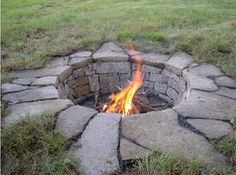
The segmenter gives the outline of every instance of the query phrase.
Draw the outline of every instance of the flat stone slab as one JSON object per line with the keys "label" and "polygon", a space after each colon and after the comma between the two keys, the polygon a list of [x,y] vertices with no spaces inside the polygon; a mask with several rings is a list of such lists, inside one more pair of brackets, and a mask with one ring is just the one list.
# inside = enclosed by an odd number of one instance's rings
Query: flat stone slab
{"label": "flat stone slab", "polygon": [[10,103],[14,103],[25,102],[41,100],[52,99],[59,98],[58,92],[56,88],[52,86],[45,86],[47,87],[36,88],[28,90],[26,90],[18,92],[10,93],[3,96],[3,100]]}
{"label": "flat stone slab", "polygon": [[204,76],[206,77],[211,76],[213,77],[218,76],[224,74],[219,70],[221,69],[219,69],[213,65],[209,64],[205,64],[207,63],[203,64],[202,65],[190,68],[188,68],[188,72],[198,75]]}
{"label": "flat stone slab", "polygon": [[61,57],[55,58],[47,63],[46,67],[52,68],[60,66],[64,66],[68,65],[69,57],[67,56],[65,57]]}
{"label": "flat stone slab", "polygon": [[32,83],[32,85],[43,86],[52,85],[57,86],[59,84],[59,80],[57,76],[46,76],[48,77],[43,77],[35,79]]}
{"label": "flat stone slab", "polygon": [[75,69],[83,67],[89,64],[90,63],[94,62],[93,61],[91,57],[74,57],[70,59],[69,64],[70,65]]}
{"label": "flat stone slab", "polygon": [[120,143],[120,151],[122,160],[129,160],[141,158],[147,155],[147,154],[151,153],[151,151],[140,146],[136,144],[131,142],[128,140],[124,138],[121,138]]}
{"label": "flat stone slab", "polygon": [[218,88],[216,84],[215,85],[214,81],[206,77],[202,77],[202,76],[190,73],[186,70],[183,71],[183,76],[185,80],[187,80],[188,83],[190,88],[193,89],[195,89],[207,91],[214,91],[218,90]]}
{"label": "flat stone slab", "polygon": [[29,89],[33,87],[20,85],[17,84],[5,83],[6,84],[2,84],[2,92],[3,94],[7,93],[16,92]]}
{"label": "flat stone slab", "polygon": [[13,79],[12,83],[22,85],[31,85],[31,83],[37,78],[19,78],[14,80]]}
{"label": "flat stone slab", "polygon": [[198,90],[192,90],[185,100],[182,101],[182,102],[172,108],[180,114],[187,117],[196,118],[221,119],[224,120],[230,120],[234,118],[235,118],[236,110],[236,100],[213,93],[200,91]]}
{"label": "flat stone slab", "polygon": [[112,73],[130,73],[131,69],[130,71],[130,63],[128,62],[107,62],[105,63],[95,63],[93,66],[97,73],[101,74]]}
{"label": "flat stone slab", "polygon": [[[141,57],[144,64],[160,68],[164,68],[164,64],[167,62],[170,57],[170,55],[161,54],[157,53],[140,53],[140,57]],[[134,62],[135,57],[136,56],[132,56],[131,58]]]}
{"label": "flat stone slab", "polygon": [[193,62],[193,58],[189,55],[183,52],[179,52],[179,53],[174,54],[166,63],[165,65],[167,70],[168,70],[178,75],[181,75],[182,74],[182,70],[187,67]]}
{"label": "flat stone slab", "polygon": [[166,153],[170,152],[175,153],[177,152],[186,157],[195,157],[203,161],[208,164],[222,166],[226,165],[226,158],[215,150],[212,145],[209,144],[205,138],[179,126],[178,121],[178,116],[176,112],[171,109],[161,111],[142,114],[132,115],[122,119],[122,134],[128,139],[134,141],[139,144],[145,147],[159,152]]}
{"label": "flat stone slab", "polygon": [[83,130],[84,130],[86,125],[92,117],[96,114],[97,114],[97,111],[90,108],[80,106],[76,105],[77,106],[73,106],[60,113],[57,119],[55,127],[55,132],[58,132],[65,136],[68,139],[70,139],[78,135],[82,134]]}
{"label": "flat stone slab", "polygon": [[117,152],[119,132],[119,124],[121,119],[121,115],[112,113],[99,113],[90,121],[82,135],[80,140],[72,146],[71,151],[72,155],[75,157],[75,161],[77,164],[77,169],[81,175],[99,175],[110,174],[118,170],[119,170],[119,162],[117,156]]}
{"label": "flat stone slab", "polygon": [[69,66],[58,66],[60,67],[49,68],[45,68],[34,70],[30,70],[18,72],[11,72],[10,75],[14,78],[36,78],[48,76],[54,76],[58,75],[60,80],[62,81],[70,75],[71,75],[72,71],[72,68]]}
{"label": "flat stone slab", "polygon": [[216,84],[220,86],[228,87],[232,88],[236,88],[236,81],[229,77],[225,76],[220,76],[222,77],[217,77],[215,80]]}
{"label": "flat stone slab", "polygon": [[226,96],[231,98],[235,98],[236,101],[236,89],[232,89],[223,87],[221,87],[216,93],[220,95]]}
{"label": "flat stone slab", "polygon": [[92,52],[90,51],[79,51],[75,53],[71,55],[70,54],[70,58],[74,58],[87,57],[91,57],[92,56]]}
{"label": "flat stone slab", "polygon": [[96,62],[99,61],[127,61],[129,58],[128,54],[124,52],[124,50],[120,47],[112,42],[107,42],[109,43],[105,43],[93,54],[93,58]]}
{"label": "flat stone slab", "polygon": [[52,113],[54,114],[69,107],[70,106],[74,105],[73,104],[70,100],[66,99],[57,99],[53,100],[49,100],[33,102],[17,104],[11,105],[7,108],[5,117],[3,117],[3,123],[2,121],[3,126],[8,126],[16,123],[24,119],[29,118],[35,118],[43,114],[44,113]]}
{"label": "flat stone slab", "polygon": [[216,120],[212,120],[198,119],[188,119],[187,122],[196,128],[203,133],[210,139],[214,139],[222,137],[228,135],[232,130],[232,128],[230,124],[228,123]]}

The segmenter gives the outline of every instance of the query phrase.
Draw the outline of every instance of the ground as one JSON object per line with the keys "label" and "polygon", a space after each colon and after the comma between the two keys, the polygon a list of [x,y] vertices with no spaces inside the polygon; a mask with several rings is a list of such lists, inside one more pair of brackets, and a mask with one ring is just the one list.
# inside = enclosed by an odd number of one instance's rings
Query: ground
{"label": "ground", "polygon": [[41,67],[50,59],[54,56],[65,55],[79,49],[89,48],[96,49],[99,44],[106,41],[117,41],[124,43],[128,40],[132,40],[137,47],[144,49],[154,48],[157,50],[173,51],[182,50],[191,54],[198,60],[212,63],[220,67],[229,75],[236,77],[236,20],[236,2],[232,0],[223,1],[219,0],[192,1],[184,0],[132,1],[104,1],[52,0],[33,0],[29,1],[21,0],[2,0],[2,40],[1,45],[3,59],[2,63],[3,75],[3,82],[8,79],[7,72],[11,70],[30,69]]}

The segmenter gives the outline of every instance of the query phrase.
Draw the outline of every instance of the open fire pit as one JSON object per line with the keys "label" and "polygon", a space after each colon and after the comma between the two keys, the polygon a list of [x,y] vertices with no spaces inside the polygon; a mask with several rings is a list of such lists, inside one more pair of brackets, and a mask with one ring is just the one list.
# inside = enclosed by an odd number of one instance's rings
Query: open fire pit
{"label": "open fire pit", "polygon": [[[88,58],[83,58],[84,60],[81,65],[77,63],[78,58],[73,58],[70,60],[71,64],[74,68],[73,73],[61,86],[64,90],[66,96],[72,100],[77,104],[95,109],[101,112],[121,113],[123,117],[132,114],[144,113],[146,112],[163,110],[171,107],[180,101],[186,89],[186,81],[177,74],[171,72],[165,69],[163,64],[160,63],[154,66],[147,63],[149,62],[144,62],[139,53],[137,53],[130,45],[128,51],[132,56],[130,60],[124,55],[120,55],[121,59],[117,58],[116,60],[107,58],[93,62]],[[169,55],[160,55],[163,60],[168,59]],[[124,51],[120,50],[120,54]],[[96,55],[94,55],[95,59]]]}
{"label": "open fire pit", "polygon": [[217,151],[212,144],[211,140],[219,139],[229,134],[233,130],[229,121],[235,118],[236,110],[236,82],[222,73],[219,69],[212,65],[196,63],[190,55],[182,52],[172,55],[156,53],[144,53],[135,51],[131,48],[123,48],[109,41],[93,53],[89,51],[81,51],[66,57],[56,59],[47,64],[45,68],[35,70],[10,73],[14,80],[10,83],[3,85],[3,100],[8,103],[6,115],[2,120],[2,124],[5,128],[28,117],[36,118],[41,114],[47,112],[56,113],[55,131],[62,134],[73,143],[69,149],[75,160],[79,174],[107,174],[120,170],[126,161],[136,159],[151,151],[166,153],[171,152],[178,152],[186,158],[193,157],[204,160],[206,164],[225,167],[227,163],[226,157]]}

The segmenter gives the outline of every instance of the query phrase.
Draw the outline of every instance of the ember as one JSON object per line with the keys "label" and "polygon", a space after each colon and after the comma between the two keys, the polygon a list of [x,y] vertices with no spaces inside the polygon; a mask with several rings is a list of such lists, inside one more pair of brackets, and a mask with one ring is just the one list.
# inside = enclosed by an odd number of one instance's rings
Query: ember
{"label": "ember", "polygon": [[130,54],[133,55],[134,55],[135,64],[136,66],[136,70],[131,82],[129,83],[130,84],[118,93],[116,94],[111,94],[109,97],[111,101],[104,105],[103,107],[103,111],[108,112],[117,113],[121,113],[123,117],[124,116],[126,115],[139,113],[139,111],[136,105],[133,100],[137,91],[143,84],[143,64],[141,58],[131,45],[129,45],[128,48]]}

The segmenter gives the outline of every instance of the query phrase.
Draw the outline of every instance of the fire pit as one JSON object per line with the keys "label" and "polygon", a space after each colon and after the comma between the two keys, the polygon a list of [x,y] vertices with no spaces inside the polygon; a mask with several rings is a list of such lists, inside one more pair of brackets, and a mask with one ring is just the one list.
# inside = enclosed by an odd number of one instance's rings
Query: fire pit
{"label": "fire pit", "polygon": [[[70,99],[76,104],[96,109],[101,112],[108,112],[121,113],[123,116],[131,114],[144,113],[146,112],[162,110],[173,107],[174,104],[178,104],[186,91],[186,81],[179,75],[169,71],[170,70],[165,69],[164,64],[160,63],[155,65],[149,62],[143,61],[142,56],[146,56],[138,53],[130,47],[129,52],[132,58],[125,57],[115,59],[111,58],[103,59],[96,58],[96,53],[94,56],[96,61],[92,61],[91,58],[73,58],[73,54],[70,61],[73,68],[74,68],[73,72],[60,86],[63,91],[65,96]],[[170,57],[167,55],[159,55],[161,59],[166,60]],[[80,59],[80,63],[76,61]]]}
{"label": "fire pit", "polygon": [[126,161],[138,158],[151,151],[164,152],[178,152],[185,157],[196,157],[211,165],[218,166],[227,166],[226,158],[214,148],[211,141],[225,136],[231,132],[232,128],[229,121],[235,118],[236,110],[236,82],[222,73],[219,69],[212,65],[196,63],[190,55],[182,52],[172,55],[157,53],[143,53],[121,47],[109,41],[93,53],[89,51],[80,51],[67,57],[56,59],[47,64],[43,69],[10,73],[14,79],[11,83],[3,84],[3,100],[8,103],[6,115],[2,120],[3,127],[7,127],[27,117],[36,118],[41,114],[47,112],[56,113],[55,131],[63,134],[72,144],[69,150],[75,158],[76,166],[81,174],[107,174],[120,170]]}

